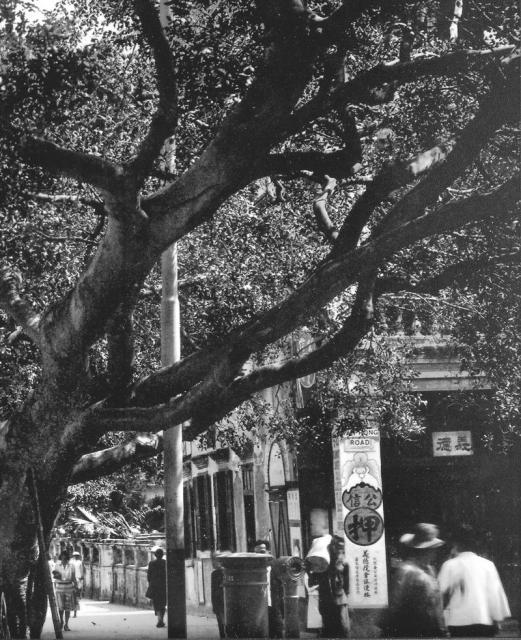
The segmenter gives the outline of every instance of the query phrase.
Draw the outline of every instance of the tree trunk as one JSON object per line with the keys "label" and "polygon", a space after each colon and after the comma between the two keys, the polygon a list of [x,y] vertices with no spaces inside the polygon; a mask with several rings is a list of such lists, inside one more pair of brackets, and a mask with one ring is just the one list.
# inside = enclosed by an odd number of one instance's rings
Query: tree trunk
{"label": "tree trunk", "polygon": [[[45,542],[48,546],[52,527],[63,503],[72,469],[79,455],[85,453],[89,444],[97,435],[83,436],[79,433],[75,420],[86,396],[69,390],[68,394],[48,393],[46,397],[35,395],[13,419],[4,432],[6,445],[0,458],[0,513],[8,514],[8,518],[0,518],[0,587],[5,591],[9,613],[9,622],[13,638],[25,637],[28,615],[32,637],[39,637],[46,613],[46,599],[42,562],[46,562],[46,556],[38,563],[37,521],[27,483],[29,465],[33,469],[38,489]],[[27,581],[32,571],[34,575],[27,606],[26,593]]]}
{"label": "tree trunk", "polygon": [[34,569],[34,581],[32,591],[28,596],[27,601],[27,610],[28,624],[30,632],[30,638],[40,638],[42,630],[46,617],[48,600],[45,588],[44,565],[48,558],[44,558],[43,561],[38,562]]}

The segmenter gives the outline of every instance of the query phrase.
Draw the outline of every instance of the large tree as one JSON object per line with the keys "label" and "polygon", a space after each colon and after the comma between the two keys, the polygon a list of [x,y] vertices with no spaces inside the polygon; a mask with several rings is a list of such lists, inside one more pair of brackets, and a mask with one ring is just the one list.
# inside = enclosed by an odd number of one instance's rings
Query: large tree
{"label": "large tree", "polygon": [[[198,436],[260,390],[324,368],[353,352],[374,325],[377,301],[398,291],[430,296],[505,265],[516,265],[519,255],[515,219],[519,194],[515,138],[519,107],[519,61],[515,7],[484,2],[427,3],[356,0],[310,4],[293,0],[267,0],[254,7],[245,2],[174,2],[172,26],[164,32],[153,0],[136,0],[113,7],[111,2],[80,3],[62,24],[63,33],[26,27],[16,2],[8,2],[2,17],[7,36],[3,52],[2,171],[7,190],[2,203],[0,308],[13,325],[3,352],[7,361],[22,331],[31,343],[18,349],[27,378],[5,404],[10,413],[0,430],[0,513],[0,585],[12,603],[34,561],[35,520],[28,490],[29,469],[37,477],[45,531],[48,537],[69,484],[104,473],[159,447],[158,436],[141,434],[131,441],[107,449],[103,439],[108,432],[156,432],[184,422],[186,439]],[[174,242],[181,242],[187,316],[186,357],[160,370],[145,331],[136,331],[133,320],[155,305],[154,275],[160,254]],[[300,326],[323,322],[330,317],[317,350],[270,365],[268,351]],[[32,634],[37,637],[45,614],[39,573],[31,594]],[[175,138],[177,169],[166,171],[160,157],[166,141]],[[320,233],[312,227],[306,208],[313,209]],[[136,376],[135,361],[147,375]],[[234,289],[241,270],[247,277]]]}

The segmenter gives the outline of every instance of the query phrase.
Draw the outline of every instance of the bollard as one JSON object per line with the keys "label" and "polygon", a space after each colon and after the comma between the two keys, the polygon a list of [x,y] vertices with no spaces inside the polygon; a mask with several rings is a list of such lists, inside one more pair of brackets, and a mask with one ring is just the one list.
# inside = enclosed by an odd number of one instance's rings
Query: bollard
{"label": "bollard", "polygon": [[284,556],[274,560],[272,567],[272,575],[276,574],[281,579],[284,593],[284,622],[285,638],[300,638],[300,622],[299,607],[298,584],[304,574],[305,568],[304,560],[298,557]]}
{"label": "bollard", "polygon": [[268,587],[267,570],[268,561],[272,559],[270,555],[254,553],[235,553],[221,559],[224,569],[224,614],[225,634],[226,638],[268,638],[268,620],[267,591]]}

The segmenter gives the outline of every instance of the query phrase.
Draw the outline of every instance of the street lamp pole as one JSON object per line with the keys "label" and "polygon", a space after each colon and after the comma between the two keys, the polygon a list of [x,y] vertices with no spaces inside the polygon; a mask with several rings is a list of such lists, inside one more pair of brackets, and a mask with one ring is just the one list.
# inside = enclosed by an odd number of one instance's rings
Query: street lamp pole
{"label": "street lamp pole", "polygon": [[[187,638],[186,615],[184,533],[183,480],[183,462],[182,423],[164,430],[164,474],[167,572],[168,638]],[[180,320],[177,275],[177,246],[175,243],[162,254],[162,274],[161,341],[162,365],[167,366],[180,360]]]}
{"label": "street lamp pole", "polygon": [[[168,609],[167,624],[168,638],[187,638],[185,571],[183,484],[183,462],[182,423],[165,429],[163,438],[164,448],[164,476],[167,578],[167,605]],[[177,245],[175,243],[162,253],[161,261],[162,281],[161,322],[161,360],[163,366],[168,366],[180,360],[181,355],[180,324],[180,313],[178,291]],[[175,172],[175,141],[172,137],[164,144],[165,168],[169,174]],[[168,0],[160,0],[160,19],[163,29],[167,28],[170,22],[170,9]]]}

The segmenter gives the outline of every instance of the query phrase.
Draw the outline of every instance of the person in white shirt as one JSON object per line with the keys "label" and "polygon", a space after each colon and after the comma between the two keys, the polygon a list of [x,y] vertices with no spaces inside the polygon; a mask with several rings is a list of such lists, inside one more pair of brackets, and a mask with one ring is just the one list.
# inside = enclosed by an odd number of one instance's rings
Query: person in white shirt
{"label": "person in white shirt", "polygon": [[80,608],[80,599],[82,595],[84,574],[84,570],[83,563],[81,559],[81,555],[77,550],[72,553],[71,563],[75,569],[76,580],[75,595],[75,602],[74,613],[73,617],[77,618],[77,612]]}
{"label": "person in white shirt", "polygon": [[56,600],[59,613],[61,627],[66,631],[70,630],[68,626],[71,611],[74,610],[75,602],[75,593],[76,583],[75,568],[69,561],[69,554],[67,550],[63,550],[60,554],[60,561],[56,566],[53,572],[54,583]]}
{"label": "person in white shirt", "polygon": [[451,637],[494,637],[499,629],[499,623],[511,615],[507,599],[497,570],[493,562],[476,554],[476,538],[470,525],[462,525],[453,537],[453,557],[443,563],[438,576],[441,591],[443,596],[446,621]]}

